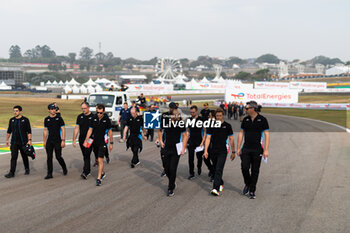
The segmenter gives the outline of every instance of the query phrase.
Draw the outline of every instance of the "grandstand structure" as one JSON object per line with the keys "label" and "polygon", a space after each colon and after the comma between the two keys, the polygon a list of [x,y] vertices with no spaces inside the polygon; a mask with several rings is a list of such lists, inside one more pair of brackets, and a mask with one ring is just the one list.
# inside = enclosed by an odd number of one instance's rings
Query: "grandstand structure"
{"label": "grandstand structure", "polygon": [[0,83],[4,82],[6,84],[10,86],[12,86],[21,85],[25,80],[25,78],[23,68],[19,67],[0,67]]}

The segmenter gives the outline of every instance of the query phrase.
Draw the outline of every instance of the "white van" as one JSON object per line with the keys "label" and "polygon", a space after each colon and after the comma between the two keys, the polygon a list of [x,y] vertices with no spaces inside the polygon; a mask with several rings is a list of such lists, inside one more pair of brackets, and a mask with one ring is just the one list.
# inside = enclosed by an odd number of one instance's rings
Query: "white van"
{"label": "white van", "polygon": [[90,111],[94,113],[96,113],[96,105],[99,104],[104,104],[106,113],[110,119],[113,127],[117,128],[118,130],[117,120],[119,117],[119,113],[120,111],[123,107],[124,102],[127,102],[129,107],[131,106],[130,98],[128,94],[126,92],[112,91],[102,91],[104,92],[99,92],[91,94],[89,96],[87,100],[90,106]]}

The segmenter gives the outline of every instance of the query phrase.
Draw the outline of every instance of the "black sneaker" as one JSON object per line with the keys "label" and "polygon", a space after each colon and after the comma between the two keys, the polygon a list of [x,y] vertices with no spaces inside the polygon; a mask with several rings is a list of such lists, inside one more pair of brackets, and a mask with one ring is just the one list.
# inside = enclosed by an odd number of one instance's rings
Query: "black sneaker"
{"label": "black sneaker", "polygon": [[4,176],[7,178],[13,178],[15,176],[14,173],[9,172],[9,173]]}
{"label": "black sneaker", "polygon": [[86,180],[87,178],[90,174],[91,173],[85,174],[84,171],[81,175],[82,178]]}
{"label": "black sneaker", "polygon": [[52,174],[48,174],[45,178],[46,179],[52,179],[53,178]]}
{"label": "black sneaker", "polygon": [[101,186],[102,183],[100,179],[97,179],[96,182],[96,186]]}
{"label": "black sneaker", "polygon": [[167,195],[167,196],[171,197],[175,195],[174,194],[173,190],[170,190],[169,188]]}
{"label": "black sneaker", "polygon": [[195,178],[195,175],[191,174],[188,178],[188,180],[193,180],[191,179]]}
{"label": "black sneaker", "polygon": [[163,170],[162,174],[161,172],[161,177],[165,177],[166,175],[165,171]]}
{"label": "black sneaker", "polygon": [[247,195],[249,192],[249,187],[247,186],[245,186],[242,192],[242,195]]}
{"label": "black sneaker", "polygon": [[29,175],[30,174],[30,170],[28,169],[26,169],[24,175]]}
{"label": "black sneaker", "polygon": [[101,176],[101,180],[102,180],[106,177],[106,173],[104,172]]}
{"label": "black sneaker", "polygon": [[108,165],[110,162],[110,158],[108,157],[106,157],[106,161]]}
{"label": "black sneaker", "polygon": [[198,167],[198,175],[201,175],[201,171],[202,172],[200,167],[199,169]]}
{"label": "black sneaker", "polygon": [[63,175],[66,176],[68,172],[68,170],[67,169],[63,169]]}
{"label": "black sneaker", "polygon": [[93,163],[93,167],[94,167],[98,166],[98,162],[96,160],[94,164]]}
{"label": "black sneaker", "polygon": [[254,192],[250,192],[249,194],[249,198],[252,199],[256,199],[256,196]]}
{"label": "black sneaker", "polygon": [[130,165],[131,168],[135,168],[135,166],[132,162]]}

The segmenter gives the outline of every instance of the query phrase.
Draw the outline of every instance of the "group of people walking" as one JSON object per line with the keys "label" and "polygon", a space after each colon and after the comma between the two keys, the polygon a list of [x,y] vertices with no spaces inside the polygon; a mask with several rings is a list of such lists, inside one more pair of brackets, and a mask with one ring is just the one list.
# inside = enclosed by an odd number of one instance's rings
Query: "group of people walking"
{"label": "group of people walking", "polygon": [[[219,196],[224,186],[223,175],[226,159],[231,148],[230,160],[234,160],[236,155],[241,157],[241,167],[245,185],[242,193],[254,199],[261,161],[269,156],[269,126],[266,118],[258,113],[258,106],[256,102],[250,101],[243,107],[247,115],[242,121],[237,143],[237,152],[235,148],[232,125],[224,120],[224,109],[210,110],[207,103],[199,113],[198,107],[193,104],[190,108],[190,117],[184,120],[178,105],[173,102],[169,103],[169,110],[161,115],[161,126],[157,133],[155,144],[159,147],[163,168],[161,176],[167,176],[168,180],[167,196],[173,196],[176,185],[176,177],[178,164],[181,157],[188,151],[189,181],[196,177],[194,161],[197,157],[197,174],[202,175],[202,162],[206,165],[209,171],[208,175],[213,183],[210,193],[215,196]],[[113,148],[113,137],[111,121],[105,112],[105,107],[101,104],[96,105],[96,114],[91,113],[89,103],[83,102],[81,106],[82,113],[77,116],[76,124],[73,134],[73,146],[76,147],[78,139],[84,162],[81,178],[87,179],[91,171],[91,152],[95,154],[95,166],[98,166],[98,174],[96,178],[96,185],[100,186],[106,174],[104,170],[104,157],[109,163],[109,153]],[[68,171],[66,164],[62,156],[62,150],[65,146],[66,135],[64,119],[60,116],[58,106],[55,103],[48,105],[49,116],[44,119],[43,143],[47,156],[47,174],[45,179],[53,179],[53,151],[62,169],[63,175],[67,175]],[[124,107],[120,114],[118,121],[121,125],[121,142],[126,142],[126,147],[131,149],[133,155],[129,167],[134,168],[140,164],[139,155],[143,147],[142,142],[155,135],[153,129],[143,129],[143,119],[136,106],[129,107],[125,102]],[[19,150],[21,153],[26,175],[30,174],[29,161],[23,150],[23,146],[32,145],[32,134],[29,119],[22,115],[22,106],[13,106],[14,117],[10,119],[6,140],[8,146],[11,134],[11,163],[10,172],[4,176],[9,179],[15,176],[16,166]],[[187,124],[179,123],[185,120],[193,123]]]}

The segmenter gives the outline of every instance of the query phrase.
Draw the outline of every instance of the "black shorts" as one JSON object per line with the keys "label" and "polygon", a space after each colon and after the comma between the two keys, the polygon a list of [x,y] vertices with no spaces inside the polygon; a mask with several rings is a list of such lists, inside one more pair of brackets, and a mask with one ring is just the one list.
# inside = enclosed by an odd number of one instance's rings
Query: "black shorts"
{"label": "black shorts", "polygon": [[101,144],[103,145],[93,145],[93,149],[95,156],[97,156],[99,158],[104,158],[106,154],[107,149],[107,145],[105,144]]}

